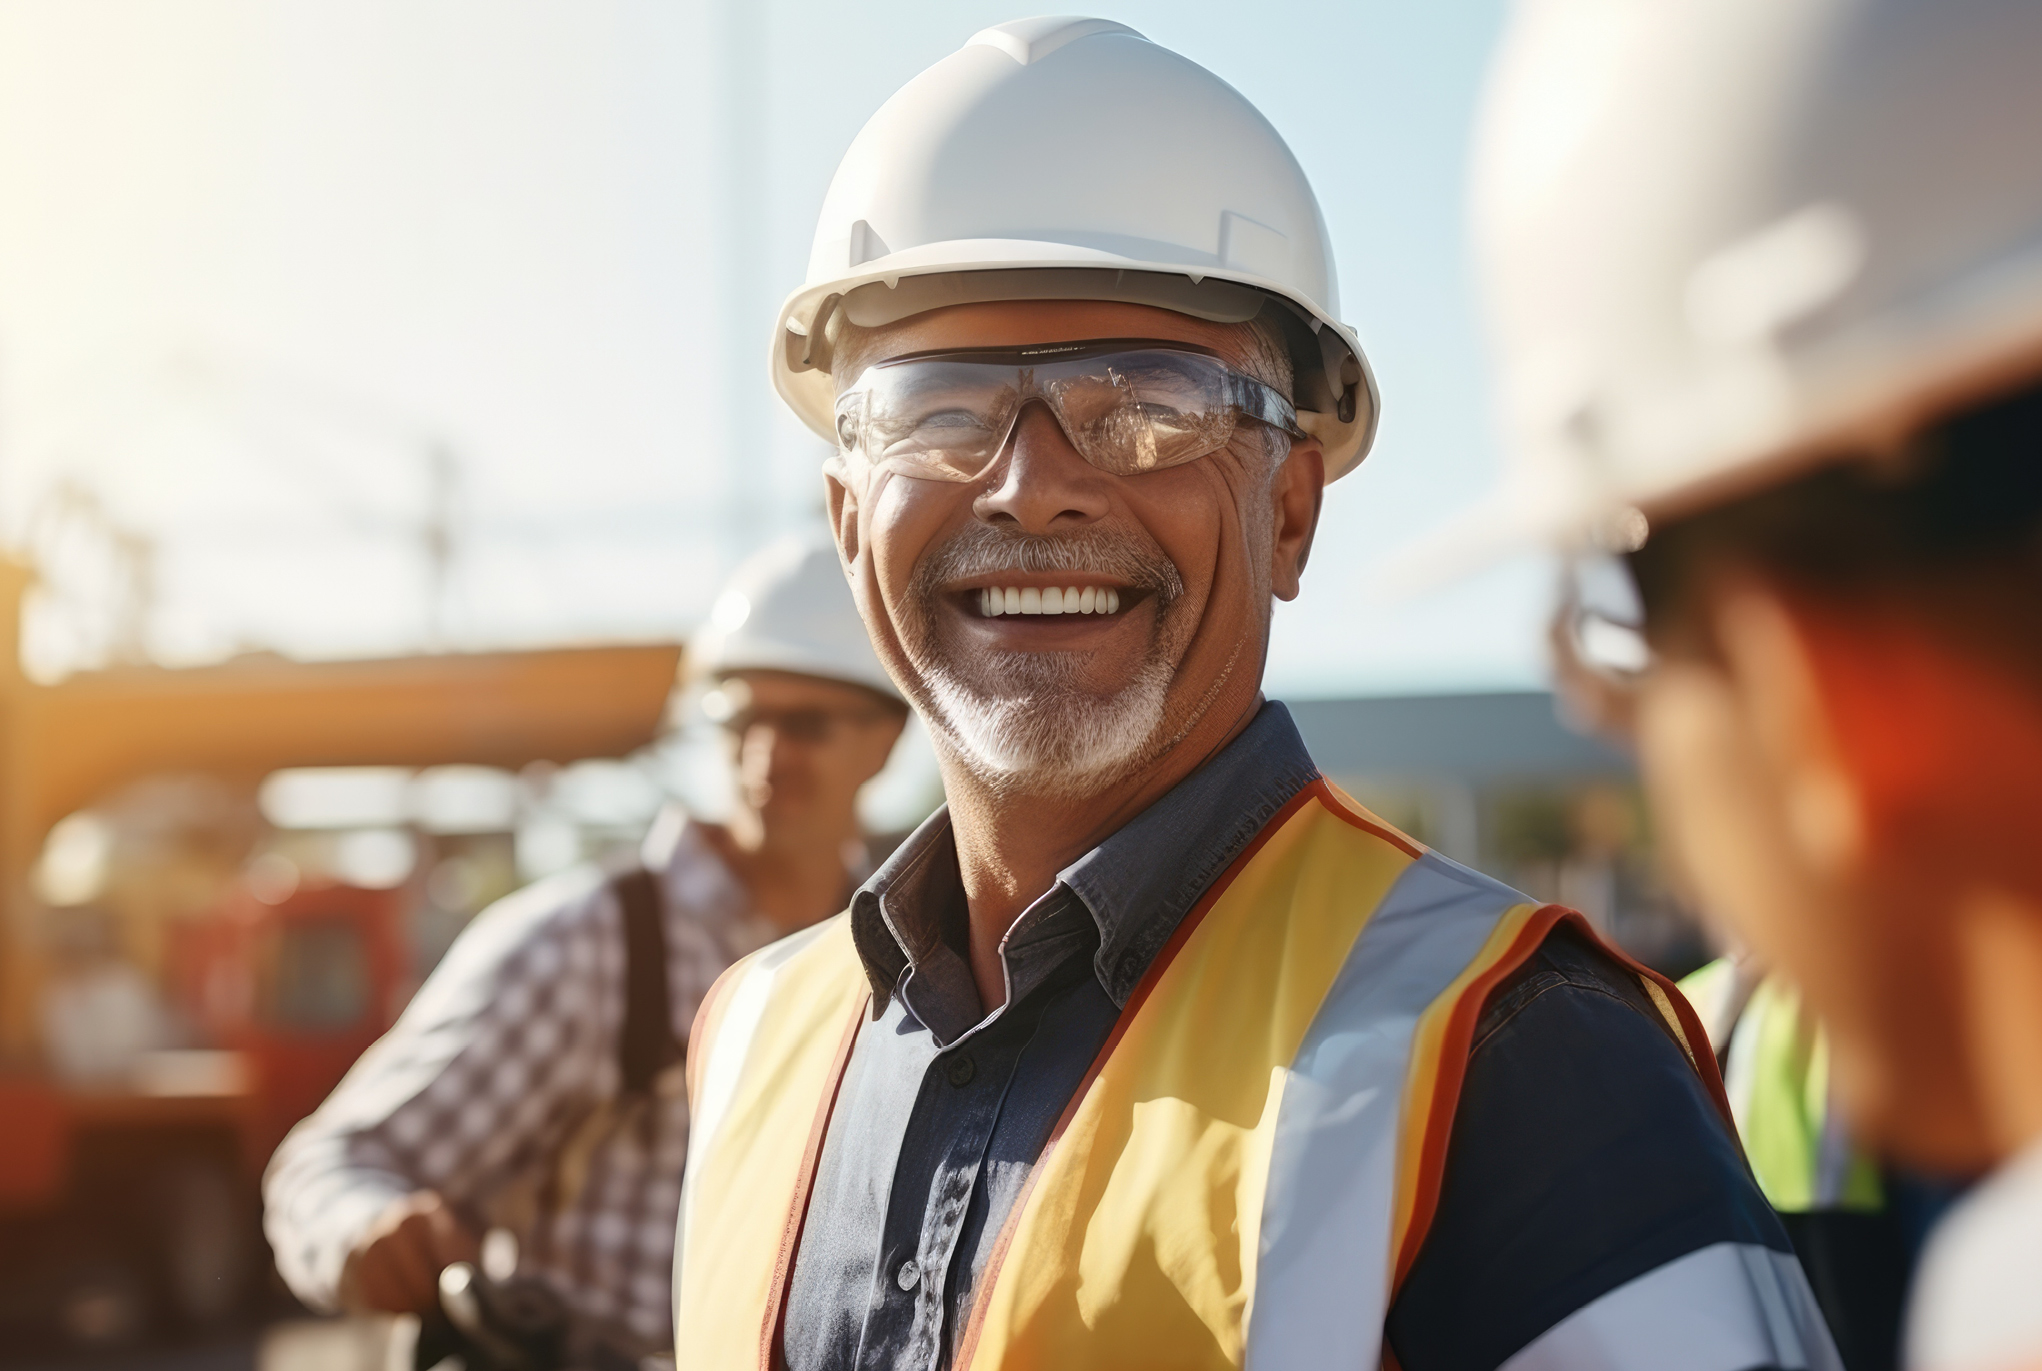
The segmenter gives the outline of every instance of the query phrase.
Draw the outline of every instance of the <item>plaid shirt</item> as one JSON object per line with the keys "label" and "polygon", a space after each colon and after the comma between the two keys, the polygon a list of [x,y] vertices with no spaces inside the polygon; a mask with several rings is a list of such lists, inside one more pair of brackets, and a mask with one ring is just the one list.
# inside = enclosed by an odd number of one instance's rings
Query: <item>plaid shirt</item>
{"label": "plaid shirt", "polygon": [[[674,1069],[634,1118],[611,1113],[619,1085],[618,1038],[624,1010],[625,943],[619,902],[599,874],[583,869],[530,886],[487,910],[460,937],[391,1030],[363,1056],[328,1100],[286,1137],[265,1174],[266,1227],[281,1272],[297,1295],[316,1307],[334,1309],[344,1259],[385,1205],[422,1188],[440,1192],[477,1232],[500,1225],[518,1234],[520,1274],[538,1275],[559,1290],[576,1312],[659,1347],[671,1346],[671,1266],[688,1131],[687,1099]],[[780,936],[778,929],[751,912],[747,895],[691,822],[665,815],[646,842],[646,865],[662,877],[673,1031],[684,1041],[703,997],[728,964]]]}

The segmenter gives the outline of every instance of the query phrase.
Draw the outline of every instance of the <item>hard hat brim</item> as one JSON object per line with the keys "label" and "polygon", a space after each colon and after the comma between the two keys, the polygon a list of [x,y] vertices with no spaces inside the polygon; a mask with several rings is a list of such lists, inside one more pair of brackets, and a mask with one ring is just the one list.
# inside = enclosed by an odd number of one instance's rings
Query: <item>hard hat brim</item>
{"label": "hard hat brim", "polygon": [[2034,381],[2042,372],[2042,286],[2031,284],[2023,294],[2009,288],[1990,322],[1965,317],[1962,339],[1924,338],[1892,329],[1837,349],[1824,388],[1817,367],[1806,368],[1798,406],[1778,427],[1739,447],[1704,448],[1679,454],[1680,460],[1643,468],[1627,486],[1599,467],[1553,458],[1522,465],[1478,501],[1379,561],[1373,580],[1385,599],[1397,600],[1428,592],[1526,552],[1611,550],[1611,523],[1636,510],[1651,528],[1758,491],[1830,463],[1860,461],[1894,451],[1937,419]]}

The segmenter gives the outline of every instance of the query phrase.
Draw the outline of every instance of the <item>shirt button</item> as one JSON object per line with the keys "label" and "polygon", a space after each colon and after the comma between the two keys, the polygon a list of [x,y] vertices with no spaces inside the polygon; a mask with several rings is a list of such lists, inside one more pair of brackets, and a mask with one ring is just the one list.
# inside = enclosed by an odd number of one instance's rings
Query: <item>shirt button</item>
{"label": "shirt button", "polygon": [[947,1078],[952,1087],[963,1087],[972,1081],[975,1075],[975,1064],[973,1058],[968,1054],[952,1057],[947,1067]]}
{"label": "shirt button", "polygon": [[921,1271],[916,1261],[909,1259],[899,1267],[896,1278],[899,1288],[904,1292],[913,1291],[921,1280]]}

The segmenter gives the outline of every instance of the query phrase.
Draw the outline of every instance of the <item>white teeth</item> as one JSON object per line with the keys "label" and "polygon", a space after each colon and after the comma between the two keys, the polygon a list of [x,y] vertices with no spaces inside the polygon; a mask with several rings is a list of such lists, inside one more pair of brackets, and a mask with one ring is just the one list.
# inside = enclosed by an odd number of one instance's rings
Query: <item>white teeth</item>
{"label": "white teeth", "polygon": [[1120,604],[1119,592],[1111,587],[983,587],[979,593],[979,610],[985,618],[1005,615],[1113,614],[1118,612]]}

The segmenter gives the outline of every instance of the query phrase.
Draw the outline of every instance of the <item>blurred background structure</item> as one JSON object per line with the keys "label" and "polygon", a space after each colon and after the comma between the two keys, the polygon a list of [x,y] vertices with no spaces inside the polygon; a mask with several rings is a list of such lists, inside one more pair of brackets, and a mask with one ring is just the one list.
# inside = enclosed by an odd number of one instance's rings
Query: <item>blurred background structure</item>
{"label": "blurred background structure", "polygon": [[[703,741],[669,702],[682,642],[739,556],[820,512],[819,451],[771,395],[763,363],[773,307],[800,274],[828,174],[867,115],[908,76],[1016,8],[983,0],[680,0],[305,0],[3,1],[0,20],[0,1118],[0,1362],[60,1361],[72,1347],[250,1364],[257,1323],[292,1314],[264,1268],[253,1183],[273,1144],[391,1019],[469,917],[524,881],[632,846],[666,799],[717,806]],[[1387,406],[1368,468],[1332,489],[1304,597],[1279,611],[1269,676],[1329,772],[1412,833],[1531,892],[1575,904],[1640,955],[1678,972],[1698,959],[1695,935],[1657,879],[1628,760],[1564,732],[1541,688],[1549,568],[1518,563],[1428,601],[1389,606],[1373,596],[1373,559],[1489,484],[1494,452],[1461,247],[1463,145],[1503,0],[1432,6],[1314,1],[1255,15],[1204,0],[1095,5],[1221,73],[1273,118],[1321,192],[1338,253],[1344,308],[1376,359]],[[866,799],[875,828],[904,828],[938,800],[926,746],[912,737]]]}

